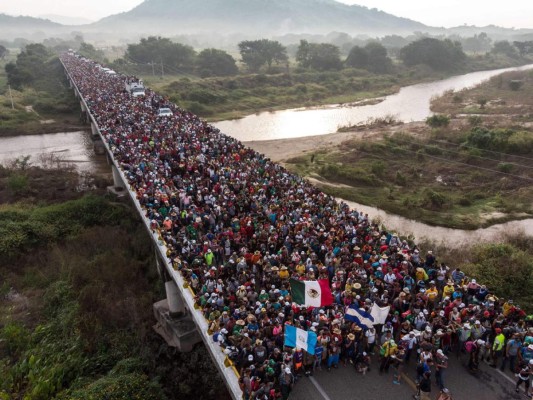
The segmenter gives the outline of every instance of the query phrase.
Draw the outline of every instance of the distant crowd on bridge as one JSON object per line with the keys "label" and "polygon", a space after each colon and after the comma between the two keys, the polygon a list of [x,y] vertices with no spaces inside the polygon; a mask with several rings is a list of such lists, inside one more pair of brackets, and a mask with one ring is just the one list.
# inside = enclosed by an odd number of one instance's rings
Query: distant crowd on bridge
{"label": "distant crowd on bridge", "polygon": [[[446,383],[449,356],[463,357],[474,374],[481,367],[481,360],[487,360],[492,367],[516,373],[516,390],[529,391],[533,361],[533,322],[513,301],[496,298],[493,289],[465,276],[464,272],[437,260],[437,255],[421,249],[372,223],[367,215],[351,209],[285,169],[147,88],[144,96],[132,97],[124,88],[125,76],[105,74],[93,61],[65,54],[62,59],[85,100],[115,158],[119,163],[155,231],[159,231],[169,251],[167,255],[195,293],[197,305],[208,321],[213,341],[222,347],[238,371],[245,399],[287,399],[296,381],[321,371],[352,366],[355,374],[380,373],[391,384],[403,384],[402,373],[410,363],[416,365],[421,398],[451,399]],[[325,307],[304,307],[293,302],[289,282],[291,278],[304,281],[328,279],[333,295],[333,304]],[[316,333],[318,339],[313,356],[304,349],[284,347],[284,332],[287,324]],[[385,323],[371,327],[344,319],[346,307],[355,305],[362,311],[370,312],[374,304],[390,309]],[[157,116],[160,108],[171,108],[172,116]]]}

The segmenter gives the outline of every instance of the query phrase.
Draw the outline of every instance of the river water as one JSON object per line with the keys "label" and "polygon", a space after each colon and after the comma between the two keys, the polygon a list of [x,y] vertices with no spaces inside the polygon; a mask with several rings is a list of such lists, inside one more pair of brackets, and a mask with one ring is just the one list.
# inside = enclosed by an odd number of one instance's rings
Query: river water
{"label": "river water", "polygon": [[74,166],[79,172],[109,172],[105,156],[95,154],[90,132],[78,131],[77,132],[59,133],[4,137],[0,138],[0,164],[8,165],[16,159],[26,156],[30,156],[29,161],[30,165],[47,167],[56,166],[58,163],[64,166]]}
{"label": "river water", "polygon": [[[471,73],[436,82],[410,86],[401,89],[399,93],[389,96],[380,104],[369,106],[342,108],[335,106],[309,110],[291,110],[253,115],[240,120],[226,121],[215,124],[225,133],[242,140],[256,140],[277,139],[326,134],[336,131],[338,125],[355,124],[365,122],[368,118],[394,114],[404,121],[421,120],[430,115],[429,104],[431,98],[451,89],[458,90],[475,85],[497,74],[508,70],[533,68],[533,64],[524,67]],[[76,132],[21,136],[0,138],[0,164],[6,164],[21,156],[29,155],[31,165],[49,165],[58,161],[76,167],[80,172],[109,173],[106,157],[94,153],[93,144],[90,132]],[[430,226],[426,224],[388,213],[382,210],[348,201],[344,201],[351,207],[361,212],[368,213],[371,218],[380,218],[387,228],[405,234],[412,234],[417,240],[428,239],[452,247],[457,248],[469,243],[497,240],[502,234],[510,232],[522,232],[533,236],[533,219],[510,222],[472,231]]]}
{"label": "river water", "polygon": [[429,83],[425,83],[404,87],[396,94],[388,96],[380,103],[372,105],[350,107],[338,105],[333,105],[308,109],[295,109],[272,112],[264,112],[239,119],[218,122],[213,124],[223,132],[242,141],[254,141],[293,138],[309,136],[323,135],[336,132],[339,127],[348,126],[364,123],[370,119],[393,115],[402,122],[421,121],[431,115],[430,106],[431,98],[438,96],[449,90],[459,90],[477,85],[500,73],[508,71],[529,69],[533,68],[533,64],[515,68],[508,68],[495,70],[475,72]]}

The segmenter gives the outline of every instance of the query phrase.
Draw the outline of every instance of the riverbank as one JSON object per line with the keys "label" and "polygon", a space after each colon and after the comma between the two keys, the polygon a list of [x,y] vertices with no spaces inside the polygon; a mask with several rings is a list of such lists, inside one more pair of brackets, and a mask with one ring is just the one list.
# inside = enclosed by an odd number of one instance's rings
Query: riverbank
{"label": "riverbank", "polygon": [[[524,112],[533,108],[531,72],[521,71],[498,76],[478,88],[447,94],[433,103],[443,108],[446,102],[460,114],[448,121],[445,126],[433,127],[421,122],[378,126],[365,126],[328,135],[273,141],[254,141],[246,144],[277,161],[283,161],[290,170],[310,179],[326,193],[359,203],[375,207],[406,218],[417,220],[429,225],[472,230],[514,220],[532,218],[533,178],[529,176],[532,166],[525,157],[533,151],[532,114]],[[486,95],[488,99],[481,116],[465,114],[465,107],[471,107],[479,94]],[[510,83],[518,80],[523,82],[520,90],[512,90]],[[493,138],[491,143],[480,141],[482,137]]]}
{"label": "riverbank", "polygon": [[458,74],[524,65],[532,61],[528,59],[515,59],[502,56],[489,55],[484,57],[472,57],[459,69],[452,72],[439,72],[423,66],[407,68],[402,65],[395,65],[395,72],[390,74],[374,74],[365,70],[345,69],[338,71],[327,71],[297,70],[279,74],[265,74],[243,75],[220,78],[193,79],[179,76],[159,78],[144,76],[145,82],[155,90],[168,96],[174,102],[211,122],[236,119],[260,112],[270,112],[295,108],[310,108],[318,106],[335,104],[344,105],[397,93],[401,87],[444,79]]}
{"label": "riverbank", "polygon": [[78,101],[68,87],[65,76],[58,59],[51,54],[45,53],[39,61],[33,60],[35,71],[30,71],[21,67],[20,73],[27,81],[21,82],[18,88],[14,87],[8,88],[8,81],[5,66],[9,62],[17,62],[18,57],[24,57],[23,55],[13,56],[0,62],[0,137],[51,133],[79,131],[87,128],[81,124]]}

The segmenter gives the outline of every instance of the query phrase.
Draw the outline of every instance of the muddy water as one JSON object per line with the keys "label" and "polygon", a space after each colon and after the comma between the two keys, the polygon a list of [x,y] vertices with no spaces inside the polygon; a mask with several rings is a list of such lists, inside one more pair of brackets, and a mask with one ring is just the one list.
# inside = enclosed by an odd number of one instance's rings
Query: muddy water
{"label": "muddy water", "polygon": [[108,172],[109,168],[107,164],[105,156],[95,154],[90,133],[83,131],[78,132],[60,133],[36,135],[26,135],[0,138],[0,163],[6,165],[10,163],[14,160],[26,156],[30,156],[29,161],[30,165],[41,166],[55,166],[58,164],[66,166],[70,165],[75,167],[79,172],[95,172],[97,173]]}
{"label": "muddy water", "polygon": [[406,235],[410,234],[414,236],[417,242],[426,239],[434,241],[438,244],[444,244],[450,247],[458,248],[467,244],[471,244],[479,242],[498,241],[504,233],[518,232],[522,232],[530,236],[533,235],[533,219],[528,219],[517,221],[513,221],[475,230],[465,230],[431,226],[414,220],[391,214],[376,208],[341,199],[337,201],[343,201],[350,206],[350,208],[368,214],[371,219],[375,218],[379,218],[389,230],[399,232]]}
{"label": "muddy water", "polygon": [[338,105],[333,105],[310,109],[296,109],[273,112],[264,112],[236,120],[223,121],[213,124],[224,133],[243,141],[251,141],[270,140],[310,136],[323,135],[336,132],[339,127],[359,124],[367,121],[371,118],[376,118],[392,115],[403,122],[420,121],[431,115],[430,106],[431,98],[440,95],[449,90],[459,90],[477,85],[494,76],[507,71],[532,69],[533,65],[528,65],[521,67],[475,72],[428,83],[418,84],[402,88],[398,93],[386,97],[384,101],[377,104],[355,107],[346,107]]}

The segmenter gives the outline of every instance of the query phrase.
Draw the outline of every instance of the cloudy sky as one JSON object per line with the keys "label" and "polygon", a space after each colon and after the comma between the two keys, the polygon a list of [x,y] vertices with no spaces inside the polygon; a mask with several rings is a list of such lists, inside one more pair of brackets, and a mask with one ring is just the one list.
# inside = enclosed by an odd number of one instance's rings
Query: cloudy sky
{"label": "cloudy sky", "polygon": [[[504,1],[486,0],[339,0],[348,4],[360,4],[371,8],[375,7],[396,15],[406,17],[434,26],[442,26],[447,27],[465,24],[482,26],[492,24],[508,27],[523,28],[533,28],[533,0],[508,0]],[[143,0],[0,0],[0,13],[7,13],[11,15],[27,15],[36,16],[54,14],[97,20],[105,16],[128,10],[139,4]]]}

